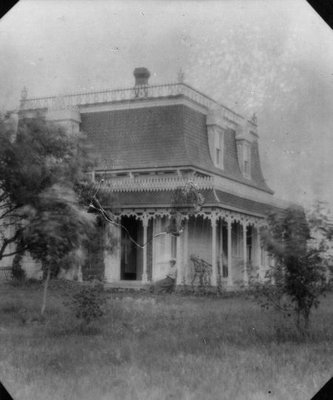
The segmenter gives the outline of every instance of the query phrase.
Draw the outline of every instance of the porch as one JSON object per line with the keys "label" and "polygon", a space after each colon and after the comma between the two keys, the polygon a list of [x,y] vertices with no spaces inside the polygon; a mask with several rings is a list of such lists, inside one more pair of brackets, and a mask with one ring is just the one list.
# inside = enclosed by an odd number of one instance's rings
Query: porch
{"label": "porch", "polygon": [[107,227],[109,237],[117,238],[117,246],[110,252],[104,250],[104,277],[108,287],[135,289],[146,288],[150,283],[166,277],[170,258],[176,258],[178,271],[177,285],[200,285],[200,280],[195,275],[195,266],[192,257],[197,257],[203,260],[209,267],[207,273],[210,286],[214,287],[221,286],[227,290],[233,290],[242,286],[247,287],[251,279],[264,279],[266,270],[272,262],[262,245],[260,235],[260,228],[264,223],[263,218],[246,215],[221,209],[209,210],[190,216],[183,215],[183,230],[178,236],[168,233],[168,226],[171,217],[166,210],[147,210],[143,212],[138,211],[119,216],[119,226],[111,225]]}
{"label": "porch", "polygon": [[141,281],[143,280],[138,281],[134,281],[124,280],[126,281],[112,282],[106,282],[103,286],[107,289],[112,289],[127,290],[144,290],[149,288],[150,283],[145,283]]}

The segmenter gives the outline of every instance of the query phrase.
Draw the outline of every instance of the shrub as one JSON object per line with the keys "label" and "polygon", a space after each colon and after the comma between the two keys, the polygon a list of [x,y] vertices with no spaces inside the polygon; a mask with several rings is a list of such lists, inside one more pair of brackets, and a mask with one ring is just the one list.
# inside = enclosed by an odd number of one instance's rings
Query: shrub
{"label": "shrub", "polygon": [[320,297],[327,288],[320,249],[310,247],[308,243],[310,236],[310,229],[302,209],[291,207],[278,213],[270,215],[268,219],[269,226],[267,230],[262,233],[267,250],[275,257],[276,265],[270,270],[270,279],[264,284],[257,284],[255,288],[256,297],[260,300],[262,306],[266,308],[272,306],[288,315],[294,314],[297,327],[301,333],[308,333],[311,311],[319,305]]}
{"label": "shrub", "polygon": [[22,265],[23,254],[21,253],[17,253],[14,258],[13,260],[12,269],[12,278],[16,280],[21,281],[25,279],[26,277],[25,271],[23,270]]}
{"label": "shrub", "polygon": [[103,285],[100,283],[94,283],[83,286],[79,291],[72,295],[68,303],[68,304],[75,314],[75,317],[81,321],[81,327],[85,328],[94,321],[102,317],[105,313],[106,296],[105,294]]}

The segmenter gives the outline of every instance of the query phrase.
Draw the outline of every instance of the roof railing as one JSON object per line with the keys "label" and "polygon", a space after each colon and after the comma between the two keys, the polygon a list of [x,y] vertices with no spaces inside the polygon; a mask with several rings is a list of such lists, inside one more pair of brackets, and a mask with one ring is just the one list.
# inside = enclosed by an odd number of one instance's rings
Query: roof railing
{"label": "roof railing", "polygon": [[21,100],[21,110],[69,108],[77,107],[87,105],[140,100],[182,96],[208,109],[219,109],[223,113],[223,117],[232,121],[238,124],[242,124],[246,119],[240,115],[195,89],[185,83],[170,83],[159,85],[146,85],[123,89],[118,89],[98,91],[67,94],[59,96],[45,97],[25,99]]}

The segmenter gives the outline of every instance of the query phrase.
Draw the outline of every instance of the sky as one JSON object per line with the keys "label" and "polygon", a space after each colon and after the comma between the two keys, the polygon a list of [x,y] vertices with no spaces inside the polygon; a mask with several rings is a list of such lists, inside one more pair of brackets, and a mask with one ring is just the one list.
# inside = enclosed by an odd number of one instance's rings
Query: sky
{"label": "sky", "polygon": [[333,212],[333,32],[305,0],[195,0],[136,0],[22,0],[0,20],[0,110],[12,110],[18,107],[21,92],[24,86],[28,89],[28,97],[39,97],[80,91],[132,87],[134,82],[133,71],[135,67],[147,67],[151,73],[150,84],[175,82],[180,68],[185,73],[185,82],[249,118],[255,112],[258,119],[260,152],[264,176],[277,197],[308,206],[317,200],[326,201]]}

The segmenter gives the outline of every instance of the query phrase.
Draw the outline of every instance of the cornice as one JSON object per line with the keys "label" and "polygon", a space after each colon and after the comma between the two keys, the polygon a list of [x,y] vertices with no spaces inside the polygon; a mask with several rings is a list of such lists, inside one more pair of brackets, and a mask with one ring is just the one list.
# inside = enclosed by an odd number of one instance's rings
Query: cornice
{"label": "cornice", "polygon": [[163,107],[168,106],[183,105],[203,114],[207,115],[208,111],[205,107],[195,103],[195,102],[182,96],[178,96],[180,97],[172,98],[146,99],[128,101],[113,103],[96,104],[84,105],[79,107],[80,113],[94,113],[111,111],[126,110],[146,108],[153,107]]}

